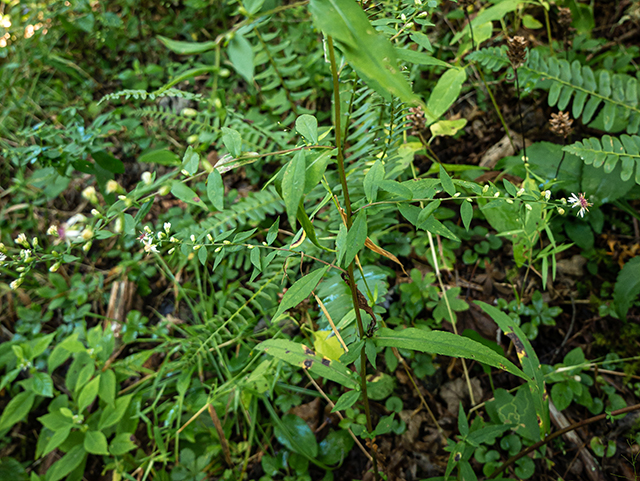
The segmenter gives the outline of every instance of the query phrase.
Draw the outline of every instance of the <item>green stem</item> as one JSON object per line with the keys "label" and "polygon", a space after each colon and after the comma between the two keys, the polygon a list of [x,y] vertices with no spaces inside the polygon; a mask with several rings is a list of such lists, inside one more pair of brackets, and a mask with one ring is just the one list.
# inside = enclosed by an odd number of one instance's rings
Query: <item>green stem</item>
{"label": "green stem", "polygon": [[481,79],[490,98],[507,136],[513,149],[515,154],[517,151],[515,144],[511,136],[510,131],[503,116],[495,98],[485,78],[480,66],[477,66],[477,70]]}
{"label": "green stem", "polygon": [[[345,206],[347,230],[351,229],[352,223],[352,210],[349,195],[344,162],[344,156],[342,143],[340,101],[339,81],[332,36],[327,36],[327,42],[333,81],[334,101],[334,128],[337,152],[338,170],[343,192]],[[360,371],[361,385],[368,432],[373,432],[373,427],[367,391],[366,376],[366,358],[363,345],[360,355],[361,365]],[[348,267],[348,282],[352,296],[352,302],[354,307],[360,339],[364,339],[365,335],[364,329],[359,307],[356,284],[354,278],[354,262],[352,261]],[[377,462],[375,449],[372,449],[372,461],[375,481],[379,481],[379,476],[377,468]]]}

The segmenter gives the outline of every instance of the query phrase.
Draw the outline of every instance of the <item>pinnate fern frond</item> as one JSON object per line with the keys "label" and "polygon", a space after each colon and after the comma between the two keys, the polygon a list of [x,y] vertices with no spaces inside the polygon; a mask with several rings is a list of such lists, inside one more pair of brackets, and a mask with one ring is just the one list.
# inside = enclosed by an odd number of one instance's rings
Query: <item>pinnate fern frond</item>
{"label": "pinnate fern frond", "polygon": [[635,182],[640,184],[640,136],[635,135],[631,136],[627,135],[623,135],[619,138],[606,135],[601,139],[593,138],[588,138],[565,147],[563,150],[582,158],[586,165],[592,165],[597,168],[604,166],[604,173],[610,173],[615,169],[619,160],[621,164],[621,179],[625,181],[629,180],[633,174],[634,167],[636,168],[635,177]]}

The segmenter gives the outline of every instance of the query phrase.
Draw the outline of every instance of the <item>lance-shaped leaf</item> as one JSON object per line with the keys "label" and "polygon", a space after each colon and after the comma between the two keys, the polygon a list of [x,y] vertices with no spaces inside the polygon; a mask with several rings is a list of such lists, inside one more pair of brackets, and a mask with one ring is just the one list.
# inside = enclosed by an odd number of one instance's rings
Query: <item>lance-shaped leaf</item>
{"label": "lance-shaped leaf", "polygon": [[443,331],[425,331],[420,329],[410,328],[397,331],[382,327],[375,336],[375,341],[378,346],[408,349],[424,352],[475,360],[509,372],[526,380],[531,379],[507,359],[489,348],[471,339]]}
{"label": "lance-shaped leaf", "polygon": [[285,293],[273,318],[274,321],[278,319],[281,314],[285,311],[296,306],[310,295],[329,268],[329,266],[325,266],[306,275],[294,283]]}
{"label": "lance-shaped leaf", "polygon": [[326,35],[330,36],[339,43],[339,47],[349,63],[365,81],[373,89],[386,99],[395,96],[408,103],[417,104],[419,100],[398,68],[395,51],[392,45],[376,31],[369,21],[361,6],[354,0],[311,0],[309,6],[315,23]]}
{"label": "lance-shaped leaf", "polygon": [[549,415],[548,404],[546,403],[547,395],[545,389],[545,385],[540,363],[536,354],[528,339],[522,330],[513,321],[507,314],[495,307],[480,301],[473,301],[479,306],[494,320],[506,335],[510,338],[513,343],[524,372],[529,378],[528,382],[537,415],[537,418],[540,429],[541,440],[545,436],[549,428]]}
{"label": "lance-shaped leaf", "polygon": [[298,367],[305,369],[319,376],[336,382],[350,389],[359,389],[359,385],[351,370],[339,361],[331,360],[325,357],[319,356],[310,348],[302,344],[287,340],[281,339],[271,339],[261,343],[256,348],[276,358]]}
{"label": "lance-shaped leaf", "polygon": [[217,44],[213,41],[201,42],[188,42],[172,40],[168,38],[159,35],[158,38],[167,48],[178,54],[186,55],[203,53],[215,48]]}

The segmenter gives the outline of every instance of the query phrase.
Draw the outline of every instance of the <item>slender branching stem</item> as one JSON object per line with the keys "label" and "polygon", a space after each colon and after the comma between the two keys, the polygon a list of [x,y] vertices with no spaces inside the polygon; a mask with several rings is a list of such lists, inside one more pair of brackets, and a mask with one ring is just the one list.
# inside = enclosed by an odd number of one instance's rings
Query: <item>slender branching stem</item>
{"label": "slender branching stem", "polygon": [[[344,155],[342,141],[339,81],[332,36],[327,36],[327,42],[333,81],[334,105],[334,128],[337,152],[338,170],[343,192],[346,218],[347,229],[349,230],[352,225],[352,210],[349,195],[344,162]],[[373,432],[373,426],[367,392],[366,369],[366,357],[363,345],[360,355],[361,364],[360,369],[361,387],[368,432]],[[357,294],[357,289],[354,277],[354,263],[351,262],[347,270],[347,277],[352,296],[352,300],[355,312],[360,339],[364,339],[365,335],[363,323],[360,312]],[[372,461],[375,481],[379,480],[376,455],[374,447],[372,455]]]}
{"label": "slender branching stem", "polygon": [[574,430],[593,423],[604,419],[608,416],[614,416],[640,410],[640,404],[636,404],[631,406],[608,413],[604,413],[575,423],[548,436],[543,440],[536,443],[510,458],[488,477],[488,479],[494,479],[511,465],[523,457],[532,452],[556,438]]}
{"label": "slender branching stem", "polygon": [[521,132],[523,148],[524,158],[523,160],[526,166],[528,163],[528,159],[526,151],[526,143],[523,117],[521,104],[520,97],[520,90],[518,72],[518,68],[513,68],[516,84],[516,92],[517,98],[518,112],[520,123]]}

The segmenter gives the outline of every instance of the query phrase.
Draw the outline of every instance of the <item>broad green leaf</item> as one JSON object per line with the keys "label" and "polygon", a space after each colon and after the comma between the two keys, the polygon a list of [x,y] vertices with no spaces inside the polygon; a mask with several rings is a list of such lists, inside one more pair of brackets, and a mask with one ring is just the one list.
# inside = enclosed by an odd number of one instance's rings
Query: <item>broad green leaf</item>
{"label": "broad green leaf", "polygon": [[399,48],[396,47],[395,50],[397,57],[401,60],[418,65],[437,66],[447,68],[453,68],[453,66],[443,61],[429,55],[423,52],[417,52],[411,49]]}
{"label": "broad green leaf", "polygon": [[225,127],[221,127],[222,135],[222,140],[225,146],[230,153],[235,158],[239,157],[242,153],[242,139],[240,134],[237,130]]}
{"label": "broad green leaf", "polygon": [[46,445],[42,453],[42,456],[45,456],[58,447],[67,439],[70,433],[73,426],[71,423],[71,419],[67,418],[69,420],[69,424],[58,429],[54,431],[52,435],[48,440]]}
{"label": "broad green leaf", "polygon": [[548,405],[545,400],[546,399],[545,384],[538,358],[528,339],[520,327],[516,325],[511,317],[495,307],[480,301],[473,301],[478,305],[493,319],[514,344],[519,359],[523,368],[524,373],[529,377],[529,387],[537,415],[541,440],[545,436],[549,429],[549,416]]}
{"label": "broad green leaf", "polygon": [[306,275],[294,283],[285,293],[273,318],[274,321],[278,319],[283,312],[296,306],[309,296],[315,288],[329,268],[329,266],[325,266]]}
{"label": "broad green leaf", "polygon": [[42,372],[36,372],[33,376],[33,380],[32,385],[34,393],[46,397],[53,397],[53,382],[49,374]]}
{"label": "broad green leaf", "polygon": [[634,301],[640,294],[640,256],[636,256],[625,263],[623,268],[618,275],[615,286],[613,296],[617,312],[621,319],[625,320],[628,311]]}
{"label": "broad green leaf", "polygon": [[131,433],[122,433],[115,436],[115,437],[111,442],[109,446],[109,450],[112,455],[119,456],[124,454],[136,448],[136,444],[131,441]]}
{"label": "broad green leaf", "polygon": [[236,34],[229,43],[227,50],[230,62],[238,73],[251,85],[253,81],[255,67],[254,62],[254,55],[251,45],[245,37],[236,33]]}
{"label": "broad green leaf", "polygon": [[117,384],[116,383],[116,376],[113,370],[109,369],[102,372],[100,376],[99,393],[98,391],[99,396],[106,404],[113,405],[115,400]]}
{"label": "broad green leaf", "polygon": [[91,154],[92,157],[99,166],[108,171],[113,173],[122,174],[125,172],[124,165],[121,161],[110,154],[104,151],[99,151]]}
{"label": "broad green leaf", "polygon": [[138,161],[145,163],[153,163],[161,165],[165,165],[174,166],[180,165],[180,160],[178,156],[174,153],[165,149],[162,149],[149,152],[139,157]]}
{"label": "broad green leaf", "polygon": [[305,153],[303,149],[296,153],[292,159],[287,165],[282,181],[282,194],[286,210],[290,225],[295,229],[297,211],[304,192],[306,168]]}
{"label": "broad green leaf", "polygon": [[188,187],[182,182],[175,180],[172,185],[171,192],[175,197],[184,202],[193,205],[206,209],[205,205],[195,191]]}
{"label": "broad green leaf", "polygon": [[105,436],[102,432],[98,431],[87,431],[85,435],[84,443],[84,447],[86,451],[92,454],[99,455],[107,455],[109,454],[107,446],[108,446],[107,441]]}
{"label": "broad green leaf", "polygon": [[366,211],[361,210],[357,215],[352,225],[347,234],[344,261],[343,265],[347,266],[351,263],[359,251],[364,247],[367,236],[367,230]]}
{"label": "broad green leaf", "polygon": [[297,118],[295,123],[297,132],[303,136],[306,140],[312,144],[318,144],[318,123],[316,117],[307,114],[303,114]]}
{"label": "broad green leaf", "polygon": [[216,210],[223,211],[224,209],[224,184],[221,175],[218,170],[214,169],[209,175],[207,181],[207,195],[210,201],[213,205]]}
{"label": "broad green leaf", "polygon": [[[471,22],[471,27],[476,31],[480,26],[485,24],[488,22],[496,21],[504,18],[506,14],[517,9],[519,4],[524,3],[535,3],[527,0],[503,0],[503,1],[480,12]],[[450,42],[450,45],[452,45],[460,40],[465,35],[469,35],[470,29],[469,25],[466,25],[465,28],[457,33]]]}
{"label": "broad green leaf", "polygon": [[471,339],[443,331],[425,331],[420,329],[410,328],[397,331],[386,328],[380,328],[374,337],[377,346],[394,347],[415,350],[423,352],[475,360],[509,372],[524,379],[529,380],[527,376],[507,359],[489,348]]}
{"label": "broad green leaf", "polygon": [[116,399],[115,406],[109,406],[108,404],[101,414],[98,426],[98,430],[102,430],[115,424],[118,423],[124,414],[133,396],[134,395],[126,395]]}
{"label": "broad green leaf", "polygon": [[23,391],[11,399],[4,409],[0,418],[0,432],[8,429],[25,418],[29,412],[32,406],[36,396],[36,394],[30,391]]}
{"label": "broad green leaf", "polygon": [[453,136],[459,131],[465,127],[467,123],[467,119],[459,119],[457,120],[442,120],[435,123],[430,126],[430,129],[433,136]]}
{"label": "broad green leaf", "polygon": [[439,172],[439,177],[441,184],[446,192],[452,197],[456,192],[455,186],[451,178],[446,171],[442,165],[440,165]]}
{"label": "broad green leaf", "polygon": [[416,221],[416,224],[419,225],[426,221],[440,205],[441,201],[437,199],[431,202],[430,202],[422,209],[421,209]]}
{"label": "broad green leaf", "polygon": [[377,195],[378,186],[379,182],[383,180],[385,174],[384,167],[379,159],[378,159],[369,170],[365,176],[363,184],[366,197],[368,202],[371,203],[375,202]]}
{"label": "broad green leaf", "polygon": [[198,153],[194,151],[190,145],[186,151],[183,157],[182,165],[182,169],[188,172],[189,175],[193,175],[197,172],[200,158]]}
{"label": "broad green leaf", "polygon": [[438,81],[429,98],[427,103],[426,120],[427,126],[438,120],[451,106],[455,102],[459,95],[463,84],[467,78],[465,69],[461,68],[447,70]]}
{"label": "broad green leaf", "polygon": [[331,431],[324,440],[320,442],[318,459],[322,462],[329,465],[334,465],[340,463],[346,459],[354,444],[354,440],[353,439],[346,430],[340,429],[341,430]]}
{"label": "broad green leaf", "polygon": [[357,402],[360,396],[361,392],[356,390],[351,390],[341,395],[337,402],[335,403],[334,407],[330,412],[336,412],[344,410],[350,407]]}
{"label": "broad green leaf", "polygon": [[163,36],[158,35],[158,38],[167,48],[176,53],[179,54],[189,55],[202,53],[214,49],[216,46],[216,42],[212,41],[202,42],[188,42],[172,40]]}
{"label": "broad green leaf", "polygon": [[94,401],[98,394],[100,383],[101,374],[100,374],[87,383],[85,387],[82,390],[78,399],[78,407],[79,413],[83,411]]}
{"label": "broad green leaf", "polygon": [[400,71],[396,60],[395,51],[391,44],[373,28],[361,6],[353,0],[310,0],[309,9],[317,26],[328,36],[334,39],[345,56],[347,61],[367,84],[387,100],[394,96],[407,103],[414,104],[419,102],[407,81]]}
{"label": "broad green leaf", "polygon": [[304,420],[293,414],[286,414],[281,419],[282,425],[288,432],[285,434],[282,429],[275,428],[274,433],[279,442],[294,452],[303,452],[308,455],[315,458],[318,452],[318,445],[313,432]]}
{"label": "broad green leaf", "polygon": [[87,452],[82,444],[78,444],[73,447],[47,471],[45,481],[59,481],[70,473],[82,463],[87,455]]}
{"label": "broad green leaf", "polygon": [[272,339],[263,342],[256,347],[257,350],[263,351],[268,354],[292,365],[308,370],[317,375],[335,382],[350,389],[359,389],[359,384],[354,378],[351,370],[347,367],[338,361],[332,360],[318,356],[313,350],[306,346],[292,341],[280,339]]}
{"label": "broad green leaf", "polygon": [[470,202],[464,200],[460,207],[460,212],[462,221],[466,231],[469,231],[470,224],[473,216],[473,208]]}

